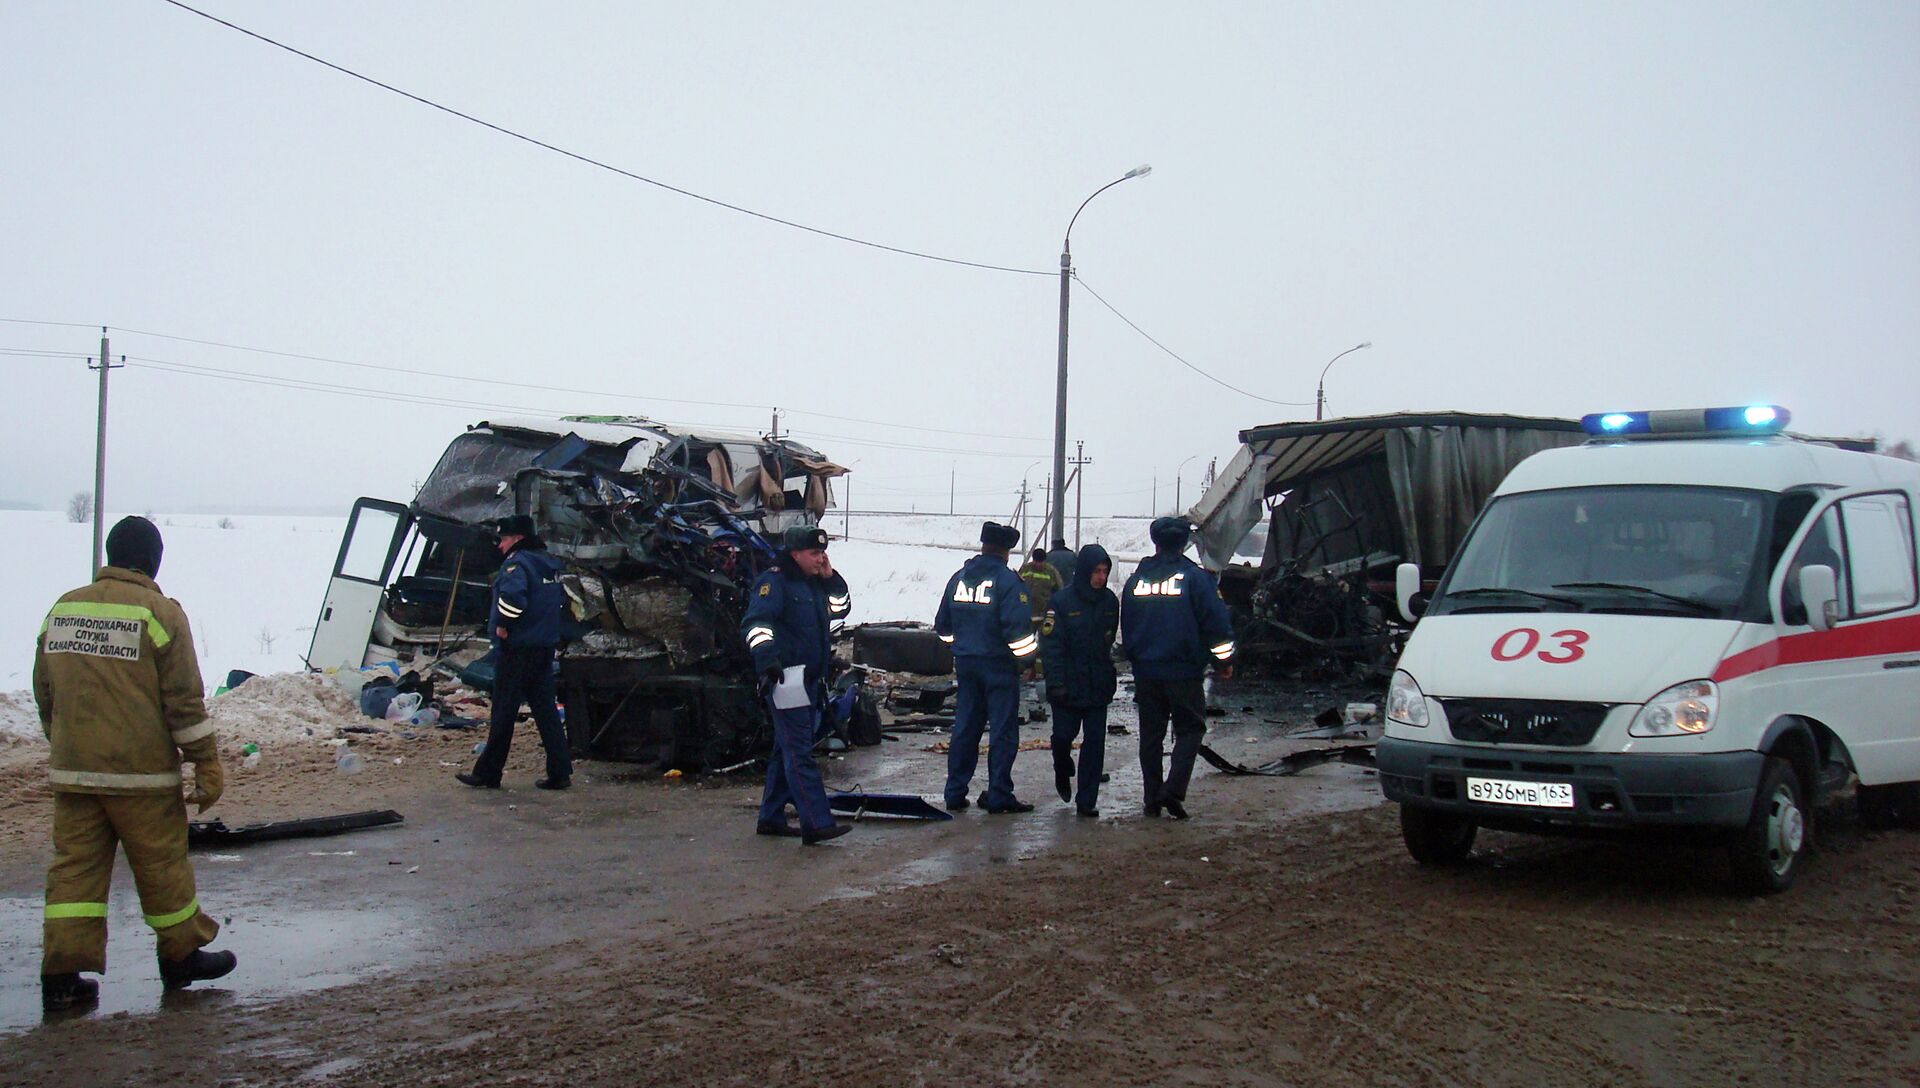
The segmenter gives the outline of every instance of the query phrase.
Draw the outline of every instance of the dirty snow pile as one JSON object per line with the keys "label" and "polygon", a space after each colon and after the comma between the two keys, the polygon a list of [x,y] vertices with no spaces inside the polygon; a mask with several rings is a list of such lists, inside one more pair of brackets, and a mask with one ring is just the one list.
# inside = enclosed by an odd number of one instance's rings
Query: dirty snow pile
{"label": "dirty snow pile", "polygon": [[31,690],[21,690],[8,693],[0,693],[0,750],[22,747],[37,747],[46,745]]}
{"label": "dirty snow pile", "polygon": [[322,743],[334,737],[341,726],[374,724],[361,715],[353,698],[323,674],[286,673],[254,677],[239,687],[208,700],[209,717],[215,722],[223,747],[254,742],[264,748],[306,742]]}
{"label": "dirty snow pile", "polygon": [[[223,748],[252,742],[265,748],[303,743],[326,743],[343,726],[376,724],[360,714],[356,702],[331,680],[320,674],[285,673],[252,678],[239,688],[207,699],[208,716],[215,723]],[[30,689],[0,694],[0,751],[46,746]]]}

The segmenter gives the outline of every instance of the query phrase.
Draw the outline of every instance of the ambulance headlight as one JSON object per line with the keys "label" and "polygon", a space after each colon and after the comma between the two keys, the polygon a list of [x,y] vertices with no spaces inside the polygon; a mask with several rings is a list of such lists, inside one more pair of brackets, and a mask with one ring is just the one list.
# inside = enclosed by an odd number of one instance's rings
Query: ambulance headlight
{"label": "ambulance headlight", "polygon": [[1679,736],[1705,733],[1713,727],[1718,697],[1716,684],[1708,680],[1694,680],[1673,686],[1658,694],[1641,708],[1629,728],[1630,735],[1640,737]]}
{"label": "ambulance headlight", "polygon": [[1424,694],[1412,676],[1403,670],[1397,670],[1392,677],[1387,697],[1387,718],[1393,722],[1414,727],[1426,727],[1429,723],[1428,711]]}

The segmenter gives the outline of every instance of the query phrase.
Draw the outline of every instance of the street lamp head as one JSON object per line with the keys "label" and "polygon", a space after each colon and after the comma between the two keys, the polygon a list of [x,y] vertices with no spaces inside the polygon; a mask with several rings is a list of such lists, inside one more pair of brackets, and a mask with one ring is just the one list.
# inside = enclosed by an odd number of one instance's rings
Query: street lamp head
{"label": "street lamp head", "polygon": [[1361,342],[1357,347],[1363,349],[1369,348],[1372,346],[1370,340],[1365,342]]}
{"label": "street lamp head", "polygon": [[1125,173],[1124,178],[1130,178],[1146,176],[1151,173],[1152,167],[1148,164],[1143,164]]}

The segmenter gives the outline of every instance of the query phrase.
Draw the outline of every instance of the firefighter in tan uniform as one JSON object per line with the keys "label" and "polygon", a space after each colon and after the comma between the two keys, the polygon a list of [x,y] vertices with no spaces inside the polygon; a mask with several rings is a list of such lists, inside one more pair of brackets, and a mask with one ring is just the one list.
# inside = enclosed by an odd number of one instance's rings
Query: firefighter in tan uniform
{"label": "firefighter in tan uniform", "polygon": [[107,895],[117,845],[124,846],[146,920],[156,932],[160,973],[168,990],[223,976],[236,966],[232,952],[204,952],[219,928],[198,906],[193,871],[187,859],[187,815],[182,792],[182,761],[195,765],[193,800],[203,812],[221,796],[223,777],[187,619],[178,603],[162,595],[154,581],[163,549],[159,530],[145,518],[127,517],[114,526],[106,541],[107,564],[90,585],[66,593],[50,610],[39,637],[33,679],[37,710],[50,742],[50,780],[54,796],[54,856],[47,882],[42,973],[43,1006],[49,1011],[89,1005],[97,1000],[98,984],[79,972],[105,972]]}

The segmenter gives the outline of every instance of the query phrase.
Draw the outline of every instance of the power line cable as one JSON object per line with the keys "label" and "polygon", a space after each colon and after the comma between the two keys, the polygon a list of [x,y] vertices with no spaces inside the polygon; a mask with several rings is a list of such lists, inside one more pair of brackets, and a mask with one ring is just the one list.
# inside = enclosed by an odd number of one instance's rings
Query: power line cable
{"label": "power line cable", "polygon": [[[772,405],[654,396],[497,379],[450,372],[372,363],[258,347],[112,325],[112,331],[167,340],[296,360],[329,364],[359,369],[452,381],[463,381],[511,388],[594,397],[618,398],[638,401],[762,411],[780,410],[784,413],[901,430],[1007,441],[1035,441],[1035,437],[976,432],[883,421]],[[94,329],[102,326],[1,317],[0,322],[41,325],[67,326]]]}
{"label": "power line cable", "polygon": [[[137,355],[124,355],[129,365],[193,376],[302,391],[318,392],[381,401],[485,411],[505,411],[557,417],[565,413],[549,408],[421,394],[372,390],[304,379],[259,374]],[[809,442],[823,437],[850,445],[908,452],[919,452],[972,456],[1017,458],[1033,456],[1033,451],[1000,451],[930,446],[877,440],[820,432],[807,432]],[[738,428],[692,420],[652,420],[664,426],[698,432],[736,432]]]}
{"label": "power line cable", "polygon": [[1311,406],[1311,402],[1292,402],[1264,397],[1233,385],[1207,372],[1180,355],[1142,328],[1111,304],[1075,271],[1074,278],[1087,292],[1123,322],[1163,352],[1197,374],[1222,387],[1244,396],[1270,404],[1298,407]]}
{"label": "power line cable", "polygon": [[337,72],[446,114],[588,165],[686,197],[728,210],[794,229],[882,251],[949,264],[1027,275],[1050,276],[1052,271],[998,265],[955,258],[880,243],[793,221],[714,198],[636,173],[469,114],[337,64],[211,14],[178,0],[162,0],[170,5]]}

